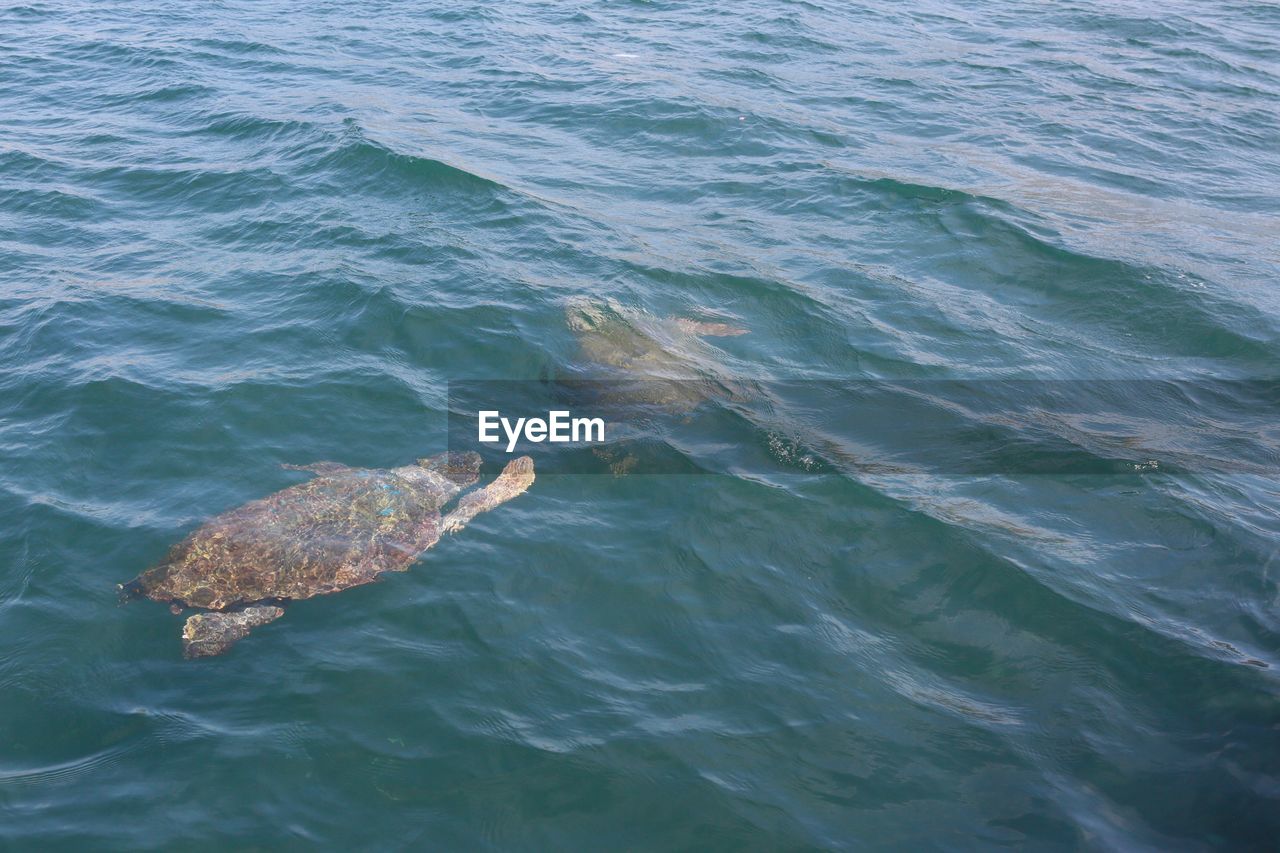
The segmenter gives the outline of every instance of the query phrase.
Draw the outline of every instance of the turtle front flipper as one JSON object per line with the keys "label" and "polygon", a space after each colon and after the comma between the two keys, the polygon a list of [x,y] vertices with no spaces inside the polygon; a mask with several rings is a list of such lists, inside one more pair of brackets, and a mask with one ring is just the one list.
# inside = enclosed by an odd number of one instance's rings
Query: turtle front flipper
{"label": "turtle front flipper", "polygon": [[748,330],[725,323],[702,321],[679,317],[674,319],[681,331],[698,336],[737,336],[747,334]]}
{"label": "turtle front flipper", "polygon": [[534,482],[534,471],[533,460],[526,455],[509,462],[497,478],[482,489],[464,495],[453,510],[444,516],[441,525],[441,533],[451,533],[459,530],[478,514],[491,509],[523,493]]}
{"label": "turtle front flipper", "polygon": [[337,462],[327,461],[321,461],[305,465],[299,465],[288,463],[281,463],[280,467],[287,470],[302,471],[323,475],[328,475],[340,473],[346,471],[355,470],[347,466]]}
{"label": "turtle front flipper", "polygon": [[228,612],[210,612],[194,614],[186,621],[182,635],[184,656],[188,659],[221,654],[255,628],[273,621],[284,614],[283,608],[276,606],[249,606],[241,610]]}

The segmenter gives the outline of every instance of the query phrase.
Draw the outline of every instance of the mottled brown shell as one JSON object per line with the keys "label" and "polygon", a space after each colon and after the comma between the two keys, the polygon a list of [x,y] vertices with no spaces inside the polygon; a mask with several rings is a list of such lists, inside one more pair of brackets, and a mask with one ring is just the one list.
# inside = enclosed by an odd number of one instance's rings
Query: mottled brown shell
{"label": "mottled brown shell", "polygon": [[184,655],[189,658],[220,655],[255,628],[280,618],[285,602],[333,592],[372,581],[382,572],[405,570],[444,534],[459,531],[474,517],[523,493],[534,481],[533,462],[528,456],[512,459],[493,483],[463,496],[445,516],[440,512],[459,492],[477,481],[481,459],[476,453],[443,454],[396,469],[355,469],[331,462],[285,467],[317,473],[317,478],[229,511],[209,521],[173,548],[163,562],[121,587],[125,599],[140,596],[210,610],[188,617],[182,634]]}
{"label": "mottled brown shell", "polygon": [[477,477],[479,457],[465,453],[449,463],[442,457],[422,461],[421,465],[394,469],[354,469],[323,463],[312,468],[324,472],[312,480],[249,503],[213,518],[175,546],[160,564],[139,576],[129,587],[149,598],[216,610],[261,601],[303,599],[370,582],[383,572],[404,570],[441,537],[441,507]]}

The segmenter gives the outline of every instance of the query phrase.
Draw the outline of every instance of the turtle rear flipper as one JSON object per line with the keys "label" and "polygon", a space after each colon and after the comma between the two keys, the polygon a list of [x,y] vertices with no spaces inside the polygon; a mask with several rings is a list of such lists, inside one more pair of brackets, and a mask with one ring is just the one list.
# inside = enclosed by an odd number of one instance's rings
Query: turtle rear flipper
{"label": "turtle rear flipper", "polygon": [[533,460],[526,455],[509,462],[499,476],[492,482],[483,488],[464,495],[453,510],[444,516],[441,525],[441,533],[451,533],[459,530],[478,514],[491,509],[523,493],[534,482],[534,471]]}
{"label": "turtle rear flipper", "polygon": [[250,606],[238,611],[197,613],[186,620],[182,636],[184,655],[187,659],[221,654],[256,627],[266,624],[285,614],[283,608],[276,606]]}

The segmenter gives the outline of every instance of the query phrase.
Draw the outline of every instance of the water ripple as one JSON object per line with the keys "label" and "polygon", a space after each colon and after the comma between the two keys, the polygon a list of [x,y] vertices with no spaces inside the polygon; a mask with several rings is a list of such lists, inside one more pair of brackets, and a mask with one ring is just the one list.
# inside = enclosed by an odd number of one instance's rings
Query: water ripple
{"label": "water ripple", "polygon": [[[444,449],[451,380],[561,377],[583,368],[564,310],[568,299],[616,300],[646,329],[669,317],[718,317],[750,332],[681,349],[686,368],[750,380],[1274,378],[1280,323],[1276,213],[1280,193],[1280,13],[1264,4],[1042,5],[1006,0],[909,6],[801,0],[692,8],[666,0],[607,3],[153,7],[32,2],[0,9],[0,242],[0,662],[4,843],[23,848],[369,845],[371,836],[440,847],[803,847],[981,845],[1179,849],[1267,846],[1276,834],[1280,491],[1241,455],[1264,459],[1274,437],[1229,421],[1247,400],[1189,392],[1182,412],[1147,411],[1142,427],[1219,466],[1140,476],[928,476],[876,466],[876,450],[833,397],[704,406],[649,443],[652,452],[702,476],[543,475],[528,495],[442,542],[407,574],[303,603],[222,658],[189,664],[180,660],[180,618],[142,602],[119,608],[114,591],[205,518],[298,481],[279,462],[396,465]],[[1083,462],[1111,460],[1121,439],[1080,417],[1007,424],[952,410],[958,430],[990,430],[1014,446],[1058,438]],[[1217,443],[1182,434],[1186,411],[1222,424]]]}

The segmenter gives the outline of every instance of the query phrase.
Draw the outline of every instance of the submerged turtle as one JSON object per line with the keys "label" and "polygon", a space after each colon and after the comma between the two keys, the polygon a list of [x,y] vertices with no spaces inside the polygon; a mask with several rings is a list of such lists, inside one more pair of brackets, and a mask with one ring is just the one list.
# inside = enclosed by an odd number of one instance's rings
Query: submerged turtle
{"label": "submerged turtle", "polygon": [[615,301],[575,297],[566,303],[566,322],[577,337],[583,356],[591,365],[623,371],[639,376],[657,379],[694,379],[700,377],[699,363],[707,361],[705,348],[700,346],[700,338],[744,335],[748,330],[720,322],[711,322],[682,317],[657,317],[636,309],[627,309]]}
{"label": "submerged turtle", "polygon": [[577,338],[583,363],[579,369],[595,378],[609,380],[606,396],[610,401],[655,405],[672,412],[688,412],[707,400],[732,396],[729,384],[722,376],[713,350],[703,343],[702,338],[744,335],[748,331],[725,323],[698,320],[682,317],[657,317],[636,309],[627,309],[613,300],[601,300],[577,297],[566,303],[566,323]]}
{"label": "submerged turtle", "polygon": [[477,515],[523,493],[535,479],[530,457],[516,458],[491,484],[463,496],[449,513],[440,512],[454,497],[478,480],[481,459],[475,452],[439,454],[408,466],[390,469],[358,469],[330,462],[283,467],[315,473],[316,478],[214,517],[173,548],[161,563],[120,587],[124,598],[144,597],[172,604],[175,613],[188,606],[207,610],[187,619],[183,633],[184,655],[189,658],[221,654],[254,628],[280,618],[286,603],[371,582],[384,572],[406,570],[445,533],[456,532]]}
{"label": "submerged turtle", "polygon": [[606,463],[616,476],[629,474],[640,462],[646,429],[642,428],[637,436],[633,427],[656,415],[687,416],[704,403],[742,397],[738,383],[724,376],[716,352],[702,338],[744,335],[748,330],[725,323],[678,317],[659,317],[639,309],[626,307],[611,299],[572,297],[565,305],[566,323],[578,341],[579,362],[570,373],[586,378],[593,404],[608,413],[613,422],[606,430],[614,439],[607,445],[595,446],[591,452]]}

